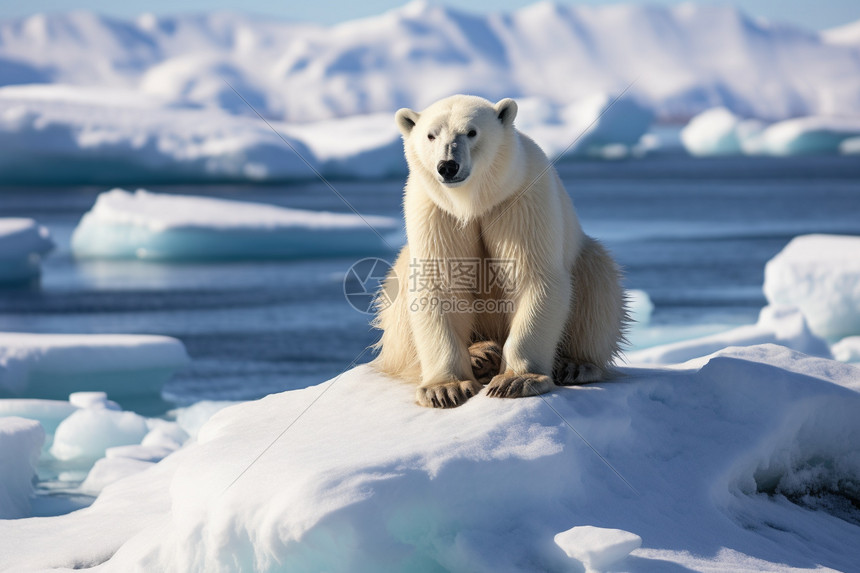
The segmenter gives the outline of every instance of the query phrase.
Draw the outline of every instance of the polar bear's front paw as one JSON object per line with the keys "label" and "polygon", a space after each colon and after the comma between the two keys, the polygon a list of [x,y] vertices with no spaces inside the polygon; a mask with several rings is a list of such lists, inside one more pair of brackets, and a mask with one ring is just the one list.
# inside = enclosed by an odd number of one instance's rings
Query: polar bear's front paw
{"label": "polar bear's front paw", "polygon": [[488,386],[487,395],[494,397],[512,398],[538,395],[548,392],[553,387],[553,383],[550,377],[544,375],[528,373],[522,374],[516,374],[510,370],[494,377]]}
{"label": "polar bear's front paw", "polygon": [[454,381],[438,383],[419,387],[416,392],[416,400],[420,406],[439,408],[452,408],[460,405],[473,396],[480,392],[483,386],[479,382],[472,380],[466,380],[462,381],[454,380]]}
{"label": "polar bear's front paw", "polygon": [[502,354],[501,347],[496,343],[492,341],[483,341],[472,344],[468,349],[470,356],[471,365],[473,374],[478,382],[482,384],[486,384],[490,382],[492,378],[498,374],[501,368]]}

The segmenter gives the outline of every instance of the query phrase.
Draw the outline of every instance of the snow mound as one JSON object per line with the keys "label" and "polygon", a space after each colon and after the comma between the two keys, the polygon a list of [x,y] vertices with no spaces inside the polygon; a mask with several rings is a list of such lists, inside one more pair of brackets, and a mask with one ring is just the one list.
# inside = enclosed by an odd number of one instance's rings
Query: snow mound
{"label": "snow mound", "polygon": [[30,508],[29,498],[33,491],[36,464],[45,438],[45,433],[38,421],[15,417],[0,417],[0,519],[18,518],[29,514]]}
{"label": "snow mound", "polygon": [[187,365],[189,361],[184,346],[179,340],[162,336],[140,335],[91,335],[0,333],[0,397],[66,398],[70,393],[82,390],[103,391],[120,400],[131,397],[159,395],[162,386],[176,370]]}
{"label": "snow mound", "polygon": [[687,152],[696,156],[735,155],[744,154],[782,156],[812,154],[848,154],[854,152],[854,142],[860,135],[860,119],[855,117],[811,116],[781,121],[770,125],[755,119],[743,119],[724,108],[716,108],[705,111],[693,118],[681,132],[681,139]]}
{"label": "snow mound", "polygon": [[796,305],[802,310],[813,332],[820,336],[833,340],[852,335],[860,334],[860,237],[825,235],[807,235],[794,238],[784,249],[768,262],[765,268],[764,294],[771,303]]}
{"label": "snow mound", "polygon": [[[674,567],[731,572],[823,567],[850,571],[858,559],[856,515],[837,502],[851,497],[857,473],[860,394],[842,387],[857,376],[855,367],[769,345],[727,350],[697,362],[670,368],[629,369],[614,382],[556,390],[547,396],[513,400],[491,399],[481,394],[455,410],[427,410],[413,404],[414,388],[381,376],[363,365],[319,386],[287,392],[220,410],[200,431],[197,440],[148,469],[107,486],[94,506],[60,518],[0,524],[0,565],[19,571],[101,562],[101,570],[312,571],[519,571],[618,568],[635,571]],[[818,491],[827,494],[826,502],[811,504]],[[43,543],[61,532],[56,543]]]}
{"label": "snow mound", "polygon": [[41,257],[52,250],[54,245],[49,232],[46,228],[37,224],[34,220],[25,218],[0,218],[0,285],[7,283],[25,281],[39,275]]}
{"label": "snow mound", "polygon": [[394,233],[400,224],[394,218],[300,210],[247,202],[201,197],[161,194],[140,190],[132,193],[118,188],[99,195],[93,208],[84,216],[73,234],[71,243],[74,256],[86,258],[133,258],[149,260],[190,260],[249,258],[287,258],[350,255],[385,250],[390,245],[376,233]]}
{"label": "snow mound", "polygon": [[631,552],[641,546],[643,540],[639,536],[623,530],[602,528],[591,526],[577,526],[555,535],[554,540],[557,545],[563,549],[568,556],[583,563],[587,573],[602,570],[617,563],[627,557]]}
{"label": "snow mound", "polygon": [[708,355],[728,347],[751,346],[762,344],[776,344],[811,355],[830,358],[831,354],[827,343],[811,332],[804,315],[798,308],[790,306],[770,305],[761,310],[757,324],[738,327],[729,331],[657,346],[627,353],[624,360],[631,364],[670,364],[682,362]]}

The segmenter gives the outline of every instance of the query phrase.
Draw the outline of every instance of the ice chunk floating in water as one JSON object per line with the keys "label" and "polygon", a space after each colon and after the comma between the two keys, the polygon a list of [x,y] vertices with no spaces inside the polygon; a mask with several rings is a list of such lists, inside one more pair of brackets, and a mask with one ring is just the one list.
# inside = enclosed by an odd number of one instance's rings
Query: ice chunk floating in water
{"label": "ice chunk floating in water", "polygon": [[152,396],[158,397],[163,385],[176,370],[188,364],[189,360],[183,344],[177,339],[162,336],[140,335],[79,335],[57,334],[0,333],[0,397],[26,397],[64,399],[72,392],[83,390],[108,392],[110,396],[119,400]]}
{"label": "ice chunk floating in water", "polygon": [[631,364],[669,364],[683,362],[710,354],[728,347],[767,344],[776,344],[811,355],[830,358],[831,354],[827,343],[811,332],[803,315],[797,307],[780,305],[769,305],[762,309],[756,324],[737,327],[728,331],[705,336],[656,346],[627,353],[624,359]]}
{"label": "ice chunk floating in water", "polygon": [[860,135],[860,123],[857,119],[844,117],[811,116],[789,119],[769,125],[757,119],[743,119],[724,108],[714,108],[703,112],[692,119],[681,133],[682,142],[689,153],[696,156],[735,155],[739,154],[785,156],[793,155],[851,153],[856,153],[854,140]]}
{"label": "ice chunk floating in water", "polygon": [[0,284],[26,281],[39,275],[41,256],[52,250],[54,245],[46,228],[37,224],[34,220],[26,218],[0,218]]}
{"label": "ice chunk floating in water", "polygon": [[72,236],[72,250],[77,257],[158,260],[221,260],[247,258],[290,258],[355,255],[384,251],[398,246],[396,238],[399,222],[394,218],[290,209],[271,205],[203,197],[160,194],[139,190],[133,193],[120,189],[114,189],[99,196],[94,206],[83,218]]}
{"label": "ice chunk floating in water", "polygon": [[591,526],[577,526],[558,534],[554,538],[555,543],[564,550],[567,555],[582,562],[588,572],[600,571],[621,561],[632,551],[640,547],[642,543],[641,537],[626,531],[615,529],[608,529]]}
{"label": "ice chunk floating in water", "polygon": [[860,334],[860,237],[817,235],[806,235],[794,239],[765,266],[764,292],[769,302],[796,305],[802,310],[813,332],[832,340],[847,336]]}

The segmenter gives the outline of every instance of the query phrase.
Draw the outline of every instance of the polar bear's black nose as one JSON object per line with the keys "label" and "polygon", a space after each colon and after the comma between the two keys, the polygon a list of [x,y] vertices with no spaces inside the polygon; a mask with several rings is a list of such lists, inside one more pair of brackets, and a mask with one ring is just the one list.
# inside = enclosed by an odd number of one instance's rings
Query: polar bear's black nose
{"label": "polar bear's black nose", "polygon": [[459,170],[459,165],[456,161],[452,160],[445,160],[439,162],[437,166],[437,170],[440,175],[445,179],[450,179],[454,177]]}

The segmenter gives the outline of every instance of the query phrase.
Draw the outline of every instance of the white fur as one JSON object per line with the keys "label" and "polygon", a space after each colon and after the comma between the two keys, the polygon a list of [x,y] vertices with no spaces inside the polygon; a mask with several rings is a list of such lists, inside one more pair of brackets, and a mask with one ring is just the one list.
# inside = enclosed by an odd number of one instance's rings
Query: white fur
{"label": "white fur", "polygon": [[[618,267],[600,245],[583,233],[571,200],[545,154],[531,139],[515,130],[516,102],[507,99],[494,104],[479,97],[458,95],[441,100],[420,113],[403,109],[396,113],[410,170],[404,194],[407,241],[391,272],[398,278],[394,303],[378,312],[376,325],[383,330],[375,366],[388,374],[418,383],[417,402],[429,406],[457,406],[481,389],[472,372],[469,347],[474,341],[489,340],[503,346],[501,372],[490,382],[488,394],[513,397],[550,391],[553,373],[557,384],[583,383],[605,377],[623,339],[626,314]],[[416,268],[410,268],[410,261],[465,259],[470,258],[515,260],[516,291],[507,293],[446,292],[440,296],[471,303],[477,297],[513,300],[514,312],[445,312],[417,304],[426,292],[414,292]],[[437,171],[438,162],[454,159],[460,164],[459,181],[447,182]],[[386,288],[395,288],[392,276]]]}

